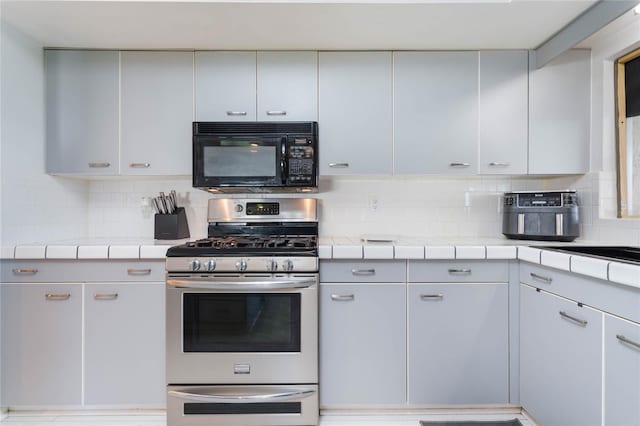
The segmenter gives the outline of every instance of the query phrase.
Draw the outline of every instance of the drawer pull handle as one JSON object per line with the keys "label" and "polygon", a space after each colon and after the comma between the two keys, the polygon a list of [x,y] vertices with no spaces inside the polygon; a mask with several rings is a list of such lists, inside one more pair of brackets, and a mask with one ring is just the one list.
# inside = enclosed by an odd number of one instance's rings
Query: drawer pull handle
{"label": "drawer pull handle", "polygon": [[33,275],[37,273],[39,269],[35,268],[16,268],[18,269],[13,269],[12,272],[17,275]]}
{"label": "drawer pull handle", "polygon": [[358,276],[368,276],[375,275],[375,269],[352,269],[352,274]]}
{"label": "drawer pull handle", "polygon": [[148,168],[151,166],[150,163],[130,163],[130,167],[133,168]]}
{"label": "drawer pull handle", "polygon": [[585,327],[586,326],[588,322],[585,320],[580,319],[567,314],[567,313],[563,311],[559,311],[560,316],[576,323],[581,326]]}
{"label": "drawer pull handle", "polygon": [[109,294],[95,293],[94,295],[94,299],[97,300],[114,300],[118,298],[118,293]]}
{"label": "drawer pull handle", "polygon": [[245,111],[226,111],[226,115],[229,116],[246,116],[247,114],[247,112]]}
{"label": "drawer pull handle", "polygon": [[616,338],[622,342],[632,346],[636,348],[636,349],[640,349],[640,343],[635,342],[627,338],[623,335],[616,335]]}
{"label": "drawer pull handle", "polygon": [[335,294],[331,294],[331,299],[334,301],[353,301],[355,298],[354,294],[343,295]]}
{"label": "drawer pull handle", "polygon": [[273,110],[269,111],[265,111],[268,116],[284,116],[288,113],[286,111],[282,110]]}
{"label": "drawer pull handle", "polygon": [[45,293],[45,298],[46,300],[57,301],[62,301],[67,300],[70,298],[71,294],[68,293],[62,294]]}
{"label": "drawer pull handle", "polygon": [[469,275],[472,273],[472,269],[468,269],[464,268],[466,269],[448,269],[448,272],[451,274]]}
{"label": "drawer pull handle", "polygon": [[152,270],[150,268],[148,269],[128,269],[127,272],[130,275],[150,275]]}
{"label": "drawer pull handle", "polygon": [[332,168],[347,168],[349,167],[349,163],[329,163],[329,167]]}
{"label": "drawer pull handle", "polygon": [[491,162],[490,161],[489,166],[496,167],[507,167],[511,164],[507,162]]}
{"label": "drawer pull handle", "polygon": [[96,162],[92,163],[88,163],[88,166],[91,168],[106,168],[110,167],[110,163],[108,162]]}
{"label": "drawer pull handle", "polygon": [[470,163],[462,162],[453,162],[449,164],[451,168],[452,167],[456,167],[460,168],[469,167],[470,165]]}
{"label": "drawer pull handle", "polygon": [[530,275],[533,279],[544,282],[548,284],[550,284],[553,280],[552,278],[539,275],[535,273],[530,273]]}
{"label": "drawer pull handle", "polygon": [[426,300],[424,301],[433,300],[443,300],[444,296],[443,294],[421,294],[420,297],[421,300]]}

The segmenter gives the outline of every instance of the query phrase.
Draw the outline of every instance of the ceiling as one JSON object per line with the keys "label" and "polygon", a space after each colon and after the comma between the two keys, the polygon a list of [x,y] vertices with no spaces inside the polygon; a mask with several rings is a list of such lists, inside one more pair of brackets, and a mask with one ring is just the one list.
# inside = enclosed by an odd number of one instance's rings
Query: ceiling
{"label": "ceiling", "polygon": [[466,49],[534,49],[596,2],[592,0],[428,0],[385,1],[381,0],[321,1],[290,0],[282,1],[255,0],[233,1],[60,1],[2,0],[0,13],[3,20],[49,47],[139,49],[305,49],[332,50],[361,49],[449,50]]}

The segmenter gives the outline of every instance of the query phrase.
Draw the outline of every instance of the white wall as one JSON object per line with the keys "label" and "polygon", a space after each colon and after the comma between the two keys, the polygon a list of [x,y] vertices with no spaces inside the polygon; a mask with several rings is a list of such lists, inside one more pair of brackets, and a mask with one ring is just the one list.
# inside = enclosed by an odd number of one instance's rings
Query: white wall
{"label": "white wall", "polygon": [[0,148],[0,183],[1,195],[0,242],[4,245],[37,241],[44,239],[55,240],[85,236],[87,228],[88,183],[80,181],[54,177],[45,174],[45,149],[44,78],[42,45],[2,21],[0,25],[0,80],[1,113]]}

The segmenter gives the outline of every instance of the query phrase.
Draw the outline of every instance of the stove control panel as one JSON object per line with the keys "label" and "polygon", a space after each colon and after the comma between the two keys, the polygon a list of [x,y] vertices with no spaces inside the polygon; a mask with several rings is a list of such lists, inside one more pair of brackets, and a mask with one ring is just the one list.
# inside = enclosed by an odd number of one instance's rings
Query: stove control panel
{"label": "stove control panel", "polygon": [[276,216],[280,214],[280,204],[276,202],[263,203],[247,202],[246,205],[246,216],[259,215],[265,215]]}
{"label": "stove control panel", "polygon": [[169,272],[187,272],[207,274],[207,273],[244,272],[268,272],[273,273],[282,272],[286,273],[297,272],[314,272],[318,270],[318,257],[270,257],[215,257],[217,258],[207,257],[188,258],[180,257],[167,257],[166,262],[166,270]]}

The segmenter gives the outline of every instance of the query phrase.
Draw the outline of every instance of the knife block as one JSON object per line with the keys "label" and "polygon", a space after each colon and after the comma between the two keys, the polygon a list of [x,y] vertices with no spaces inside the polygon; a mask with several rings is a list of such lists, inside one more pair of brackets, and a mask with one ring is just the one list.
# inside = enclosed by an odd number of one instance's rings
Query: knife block
{"label": "knife block", "polygon": [[171,214],[155,214],[154,238],[162,240],[173,240],[185,238],[189,238],[190,234],[185,209],[182,207],[178,207],[175,213]]}

